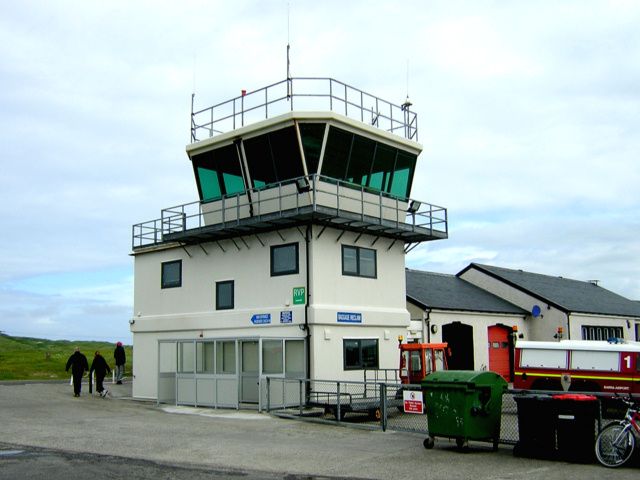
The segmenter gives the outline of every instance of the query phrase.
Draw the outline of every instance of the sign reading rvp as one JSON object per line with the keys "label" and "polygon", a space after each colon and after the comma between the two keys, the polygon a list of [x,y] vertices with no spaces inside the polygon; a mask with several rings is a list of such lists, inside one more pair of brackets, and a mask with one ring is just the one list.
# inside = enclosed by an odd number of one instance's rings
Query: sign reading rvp
{"label": "sign reading rvp", "polygon": [[337,312],[337,322],[342,323],[362,323],[362,313],[342,312]]}

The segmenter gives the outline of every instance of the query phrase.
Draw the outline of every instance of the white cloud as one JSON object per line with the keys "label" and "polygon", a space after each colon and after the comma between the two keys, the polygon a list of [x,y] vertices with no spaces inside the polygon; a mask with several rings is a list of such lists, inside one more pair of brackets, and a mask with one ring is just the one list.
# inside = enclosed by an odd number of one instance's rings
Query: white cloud
{"label": "white cloud", "polygon": [[[582,279],[600,278],[604,287],[640,299],[637,232],[639,228],[640,184],[638,124],[640,68],[640,3],[623,1],[515,2],[355,2],[296,0],[290,4],[291,65],[294,76],[330,76],[399,104],[409,92],[419,117],[419,137],[425,148],[418,165],[412,197],[449,208],[450,239],[418,247],[408,256],[408,266],[455,273],[471,260]],[[3,232],[0,242],[1,329],[24,329],[38,321],[44,335],[64,335],[51,321],[76,334],[108,336],[110,327],[126,335],[131,308],[131,224],[157,218],[162,208],[195,200],[197,193],[184,148],[189,139],[189,107],[195,82],[197,108],[207,106],[286,77],[287,2],[93,2],[28,0],[0,3],[0,141],[3,145],[0,202]],[[60,290],[42,293],[16,284],[45,275]],[[61,284],[69,275],[91,278],[82,286]],[[126,272],[116,281],[92,276],[91,272]]]}

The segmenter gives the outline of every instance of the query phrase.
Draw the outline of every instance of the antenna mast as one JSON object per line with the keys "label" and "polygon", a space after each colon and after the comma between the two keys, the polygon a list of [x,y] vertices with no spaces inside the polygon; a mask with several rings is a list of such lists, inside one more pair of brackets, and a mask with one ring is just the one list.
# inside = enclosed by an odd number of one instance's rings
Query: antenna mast
{"label": "antenna mast", "polygon": [[[286,74],[287,84],[287,100],[289,101],[292,96],[292,80],[290,72],[290,4],[288,1],[287,6],[287,38],[286,63],[287,70]],[[293,109],[293,105],[291,105],[291,109]]]}

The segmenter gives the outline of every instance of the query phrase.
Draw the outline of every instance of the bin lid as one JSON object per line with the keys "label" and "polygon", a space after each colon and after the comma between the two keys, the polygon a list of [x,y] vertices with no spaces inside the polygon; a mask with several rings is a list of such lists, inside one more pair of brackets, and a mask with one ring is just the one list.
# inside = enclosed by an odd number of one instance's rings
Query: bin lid
{"label": "bin lid", "polygon": [[598,399],[592,395],[580,394],[557,394],[552,396],[554,400],[561,400],[582,401],[594,401]]}
{"label": "bin lid", "polygon": [[447,370],[441,370],[430,373],[426,376],[422,382],[422,386],[431,387],[441,385],[446,385],[449,387],[457,385],[463,386],[499,386],[506,389],[507,383],[502,376],[494,372],[488,371]]}

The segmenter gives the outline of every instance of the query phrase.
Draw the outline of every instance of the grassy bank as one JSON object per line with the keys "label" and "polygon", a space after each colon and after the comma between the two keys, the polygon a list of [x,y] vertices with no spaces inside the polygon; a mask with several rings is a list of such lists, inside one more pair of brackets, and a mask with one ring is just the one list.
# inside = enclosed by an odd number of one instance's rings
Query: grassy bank
{"label": "grassy bank", "polygon": [[[21,337],[16,337],[0,334],[0,380],[46,380],[67,379],[71,376],[65,370],[66,362],[76,346],[86,355],[90,365],[96,349],[100,351],[107,361],[110,367],[114,368],[113,352],[116,345],[108,342],[55,340]],[[125,375],[131,379],[132,357],[132,346],[125,346],[127,359]]]}

